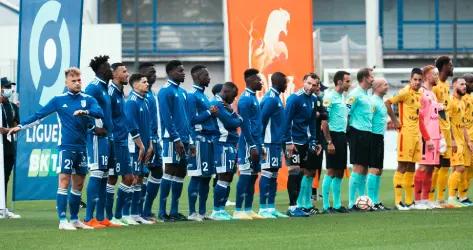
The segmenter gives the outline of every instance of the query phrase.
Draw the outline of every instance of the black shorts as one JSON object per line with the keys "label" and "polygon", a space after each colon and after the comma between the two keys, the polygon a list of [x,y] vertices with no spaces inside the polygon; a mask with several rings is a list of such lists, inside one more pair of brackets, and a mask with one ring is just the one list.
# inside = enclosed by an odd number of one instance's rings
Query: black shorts
{"label": "black shorts", "polygon": [[331,135],[332,142],[335,148],[335,154],[328,154],[327,150],[326,152],[326,157],[327,161],[326,166],[327,169],[345,169],[347,166],[347,140],[346,133],[342,132],[330,132],[330,137]]}
{"label": "black shorts", "polygon": [[287,152],[285,152],[286,160],[287,167],[288,166],[299,166],[303,168],[311,170],[315,170],[317,169],[316,154],[314,153],[309,152],[309,148],[308,144],[300,145],[294,144],[296,148],[297,152],[291,156],[293,157],[291,158],[287,157]]}
{"label": "black shorts", "polygon": [[450,159],[448,158],[444,158],[441,154],[440,156],[440,166],[443,167],[450,167]]}
{"label": "black shorts", "polygon": [[383,169],[384,157],[384,135],[376,134],[372,133],[371,136],[370,158],[370,162],[369,167],[372,168]]}
{"label": "black shorts", "polygon": [[366,167],[368,167],[370,163],[370,160],[371,132],[359,130],[355,128],[350,126],[349,131],[348,138],[350,150],[350,163],[360,165]]}

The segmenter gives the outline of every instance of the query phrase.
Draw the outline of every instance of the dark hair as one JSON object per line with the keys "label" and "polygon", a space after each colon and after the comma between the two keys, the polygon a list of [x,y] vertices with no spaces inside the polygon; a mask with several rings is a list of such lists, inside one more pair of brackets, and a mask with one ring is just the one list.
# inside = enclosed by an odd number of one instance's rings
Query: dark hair
{"label": "dark hair", "polygon": [[422,69],[418,68],[413,68],[411,72],[411,79],[414,75],[415,74],[420,74],[418,75],[423,76],[423,72]]}
{"label": "dark hair", "polygon": [[250,77],[255,75],[259,74],[259,71],[258,70],[253,68],[250,68],[244,71],[244,78],[245,80]]}
{"label": "dark hair", "polygon": [[101,65],[108,62],[109,56],[105,55],[98,55],[100,56],[96,56],[90,61],[89,65],[96,74],[98,70]]}
{"label": "dark hair", "polygon": [[286,79],[286,75],[284,73],[280,72],[274,72],[271,76],[271,82],[273,83],[277,81],[279,81],[285,79]]}
{"label": "dark hair", "polygon": [[116,62],[118,63],[113,63],[111,66],[112,70],[114,71],[118,69],[118,67],[125,66],[125,64],[121,62]]}
{"label": "dark hair", "polygon": [[473,82],[473,74],[469,73],[467,73],[463,75],[463,79],[464,78],[466,82],[471,83]]}
{"label": "dark hair", "polygon": [[144,63],[140,63],[138,69],[140,71],[145,68],[152,67],[154,67],[154,64],[150,62],[142,62]]}
{"label": "dark hair", "polygon": [[129,78],[129,82],[131,86],[133,86],[135,82],[139,81],[144,77],[146,77],[142,74],[138,73],[136,73],[132,74]]}
{"label": "dark hair", "polygon": [[333,83],[334,81],[335,87],[337,85],[338,81],[342,81],[342,83],[345,75],[350,75],[350,73],[345,71],[337,71],[334,76],[333,79]]}
{"label": "dark hair", "polygon": [[183,65],[181,61],[177,60],[173,60],[169,61],[166,65],[165,70],[166,68],[166,73],[169,74],[170,72],[178,67]]}
{"label": "dark hair", "polygon": [[228,81],[230,82],[224,82],[226,83],[222,84],[222,87],[230,88],[236,91],[237,95],[238,93],[238,89],[237,85],[232,82]]}
{"label": "dark hair", "polygon": [[451,60],[448,56],[442,56],[438,57],[435,61],[435,65],[439,71],[440,72],[444,66],[448,64]]}
{"label": "dark hair", "polygon": [[198,65],[193,66],[191,69],[191,74],[193,74],[203,69],[207,68],[206,66],[198,64]]}
{"label": "dark hair", "polygon": [[363,68],[359,70],[357,74],[357,81],[360,82],[361,82],[364,78],[369,77],[370,72],[374,71],[373,70],[372,68]]}
{"label": "dark hair", "polygon": [[462,79],[466,79],[463,77],[454,77],[452,80],[452,84],[453,84],[459,80]]}
{"label": "dark hair", "polygon": [[215,84],[212,88],[211,91],[213,95],[215,95],[220,92],[224,84],[218,83],[219,84]]}
{"label": "dark hair", "polygon": [[307,78],[311,77],[313,79],[320,80],[319,76],[317,74],[310,72],[312,73],[308,73],[304,75],[303,80],[303,81],[307,80]]}

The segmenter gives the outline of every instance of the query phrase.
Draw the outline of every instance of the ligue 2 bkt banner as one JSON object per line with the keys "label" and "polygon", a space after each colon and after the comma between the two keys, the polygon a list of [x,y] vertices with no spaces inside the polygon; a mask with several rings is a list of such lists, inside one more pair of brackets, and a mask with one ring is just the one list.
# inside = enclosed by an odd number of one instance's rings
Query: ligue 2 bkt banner
{"label": "ligue 2 bkt banner", "polygon": [[[72,66],[79,67],[80,48],[82,17],[82,0],[29,0],[20,2],[20,21],[18,69],[18,81],[20,105],[20,119],[26,118],[42,107],[54,96],[65,91],[65,81],[64,70]],[[57,144],[60,139],[60,128],[56,114],[52,115],[43,120],[40,125],[19,132],[13,200],[35,200],[54,199],[56,195],[57,183],[58,155]]]}
{"label": "ligue 2 bkt banner", "polygon": [[[285,98],[302,87],[302,78],[306,73],[314,71],[312,28],[313,19],[312,14],[312,0],[305,0],[227,0],[227,24],[229,35],[229,41],[231,76],[232,80],[238,85],[241,94],[245,88],[243,73],[248,67],[258,69],[264,82],[263,89],[257,96],[261,98],[271,86],[270,79],[272,73],[278,71],[285,73],[289,79],[288,87],[284,96]],[[285,188],[286,171],[282,171],[279,182],[280,188]]]}

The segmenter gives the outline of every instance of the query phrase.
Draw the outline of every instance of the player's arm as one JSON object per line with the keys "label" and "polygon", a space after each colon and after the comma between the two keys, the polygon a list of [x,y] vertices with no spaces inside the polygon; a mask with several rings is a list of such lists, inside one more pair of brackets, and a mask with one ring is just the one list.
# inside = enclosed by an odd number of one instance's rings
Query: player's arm
{"label": "player's arm", "polygon": [[317,121],[317,114],[315,105],[316,101],[314,101],[314,107],[312,110],[311,117],[309,121],[309,131],[310,135],[309,140],[309,146],[312,151],[318,155],[320,153],[321,149],[321,145],[318,144],[317,137],[317,125],[316,127]]}
{"label": "player's arm", "polygon": [[393,103],[394,104],[397,104],[403,101],[404,101],[406,94],[404,94],[408,92],[401,90],[398,94],[390,98],[385,101],[385,107],[386,105],[388,115],[393,123],[396,129],[398,129],[400,128],[400,124],[398,118],[395,114],[392,108]]}
{"label": "player's arm", "polygon": [[154,97],[152,96],[153,101],[150,101],[149,110],[151,122],[150,130],[151,140],[154,144],[155,143],[157,142],[159,138],[158,133],[157,114],[157,104],[154,100]]}
{"label": "player's arm", "polygon": [[87,108],[82,110],[76,110],[74,113],[75,116],[86,116],[90,117],[94,119],[102,119],[104,116],[102,108],[100,107],[95,99],[96,98],[88,98],[85,100],[87,100],[89,104]]}
{"label": "player's arm", "polygon": [[426,142],[430,141],[430,136],[426,126],[426,119],[429,119],[425,117],[427,114],[427,105],[429,105],[425,99],[426,98],[421,98],[421,107],[419,110],[419,126],[421,134],[423,138]]}
{"label": "player's arm", "polygon": [[11,129],[10,128],[9,134],[14,134],[23,129],[29,128],[39,124],[43,119],[52,113],[57,111],[57,97],[55,97],[49,101],[44,107],[39,110],[34,114],[26,119],[17,126]]}
{"label": "player's arm", "polygon": [[265,136],[266,128],[268,124],[270,118],[273,113],[276,112],[277,108],[277,100],[273,98],[266,98],[266,99],[262,101],[260,105],[261,109],[262,121],[263,129],[262,134],[262,138],[266,137]]}
{"label": "player's arm", "polygon": [[[164,127],[168,132],[171,140],[175,142],[180,141],[181,139],[175,125],[175,122],[171,113],[171,111],[173,108],[173,98],[174,98],[173,94],[168,91],[162,91],[159,93],[158,104],[159,102],[160,113],[162,118],[162,122],[164,126]],[[184,115],[182,114],[175,114],[178,115]]]}
{"label": "player's arm", "polygon": [[195,126],[197,124],[201,124],[211,118],[211,113],[210,109],[206,109],[206,110],[201,112],[197,112],[197,105],[204,105],[206,104],[199,103],[195,95],[196,94],[188,94],[187,104],[188,108],[188,114],[189,112],[191,126]]}
{"label": "player's arm", "polygon": [[135,102],[129,101],[128,100],[125,104],[125,114],[127,121],[129,132],[135,144],[139,149],[138,162],[143,162],[145,154],[145,148],[140,136],[139,128],[138,124],[139,122],[138,118],[139,112]]}
{"label": "player's arm", "polygon": [[231,114],[223,105],[224,104],[213,104],[221,111],[217,113],[217,118],[223,123],[226,128],[233,129],[240,127],[243,121],[243,118],[234,111],[233,110]]}
{"label": "player's arm", "polygon": [[251,133],[251,126],[250,119],[251,115],[250,112],[251,108],[251,104],[248,100],[247,98],[241,98],[238,104],[238,111],[243,120],[241,128],[241,131],[245,139],[248,144],[250,149],[256,148],[255,140],[254,139]]}
{"label": "player's arm", "polygon": [[334,154],[335,152],[335,147],[334,147],[330,133],[330,129],[327,119],[328,121],[328,118],[332,103],[331,102],[330,98],[328,98],[324,97],[323,105],[327,113],[327,118],[326,120],[322,120],[321,124],[321,128],[324,137],[327,142],[327,152],[330,154]]}
{"label": "player's arm", "polygon": [[286,108],[286,121],[284,127],[284,131],[286,146],[286,151],[288,155],[288,157],[291,157],[295,150],[295,147],[293,143],[292,132],[292,123],[295,115],[297,111],[297,105],[295,96],[291,96],[287,99]]}

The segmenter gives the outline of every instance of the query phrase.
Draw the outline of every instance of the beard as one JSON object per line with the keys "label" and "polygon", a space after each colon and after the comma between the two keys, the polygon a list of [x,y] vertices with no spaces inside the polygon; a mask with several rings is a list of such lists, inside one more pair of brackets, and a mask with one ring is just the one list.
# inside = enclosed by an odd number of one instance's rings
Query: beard
{"label": "beard", "polygon": [[456,91],[457,95],[462,96],[466,95],[465,94],[465,92],[458,89]]}

